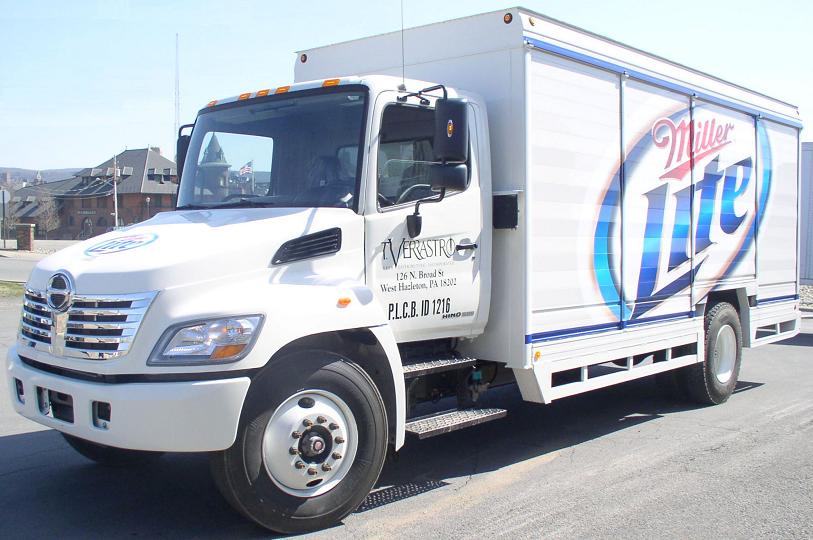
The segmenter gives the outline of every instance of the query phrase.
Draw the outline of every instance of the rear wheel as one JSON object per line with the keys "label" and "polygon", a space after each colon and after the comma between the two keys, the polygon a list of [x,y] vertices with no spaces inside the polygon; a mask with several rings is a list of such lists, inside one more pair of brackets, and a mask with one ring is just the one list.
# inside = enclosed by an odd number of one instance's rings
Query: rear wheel
{"label": "rear wheel", "polygon": [[108,466],[124,466],[142,464],[152,461],[164,454],[161,452],[154,452],[123,449],[104,445],[96,443],[62,433],[63,436],[69,445],[80,454],[85,457],[100,464]]}
{"label": "rear wheel", "polygon": [[387,420],[383,401],[371,378],[359,367],[339,355],[322,351],[303,351],[290,354],[270,368],[253,383],[245,404],[236,441],[230,449],[212,454],[212,470],[216,483],[227,500],[242,514],[269,529],[284,533],[297,533],[323,528],[339,521],[359,506],[375,483],[383,465],[387,447]]}
{"label": "rear wheel", "polygon": [[742,349],[742,332],[738,313],[732,305],[726,302],[719,302],[709,308],[705,317],[705,361],[701,364],[695,364],[684,369],[681,374],[682,382],[692,400],[705,404],[719,404],[725,402],[733,392],[737,382],[741,363]]}

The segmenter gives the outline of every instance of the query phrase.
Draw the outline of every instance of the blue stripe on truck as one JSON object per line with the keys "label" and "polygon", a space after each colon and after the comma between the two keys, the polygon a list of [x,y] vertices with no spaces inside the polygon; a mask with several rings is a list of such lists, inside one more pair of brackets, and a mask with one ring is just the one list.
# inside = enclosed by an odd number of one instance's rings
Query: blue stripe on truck
{"label": "blue stripe on truck", "polygon": [[636,79],[697,98],[779,123],[797,128],[802,128],[801,122],[747,106],[742,104],[721,98],[678,84],[654,77],[632,69],[626,68],[616,64],[574,51],[533,38],[525,37],[525,43],[537,49],[575,60],[619,74],[626,74]]}
{"label": "blue stripe on truck", "polygon": [[[550,341],[572,337],[584,336],[614,330],[620,330],[626,327],[633,326],[637,326],[671,320],[694,316],[700,314],[693,311],[645,318],[631,321],[617,322],[562,329],[525,335],[525,344]],[[799,300],[799,295],[787,295],[758,300],[758,304],[766,304]]]}
{"label": "blue stripe on truck", "polygon": [[599,324],[595,325],[563,329],[526,335],[525,342],[527,344],[595,334],[612,330],[620,330],[626,327],[631,327],[690,317],[696,314],[692,311],[684,312],[638,319],[633,321],[628,321]]}

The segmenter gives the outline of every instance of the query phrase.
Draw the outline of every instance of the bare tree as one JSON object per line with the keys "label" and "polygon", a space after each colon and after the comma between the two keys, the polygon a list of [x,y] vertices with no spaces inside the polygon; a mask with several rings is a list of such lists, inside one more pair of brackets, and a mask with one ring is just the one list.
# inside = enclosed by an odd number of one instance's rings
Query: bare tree
{"label": "bare tree", "polygon": [[40,212],[37,218],[37,224],[40,229],[44,231],[46,241],[48,238],[48,233],[56,229],[60,226],[59,208],[56,200],[53,196],[47,195],[40,198],[39,201]]}
{"label": "bare tree", "polygon": [[6,207],[5,220],[6,238],[10,238],[12,239],[16,237],[16,226],[19,222],[17,214],[19,206],[17,203],[8,202]]}

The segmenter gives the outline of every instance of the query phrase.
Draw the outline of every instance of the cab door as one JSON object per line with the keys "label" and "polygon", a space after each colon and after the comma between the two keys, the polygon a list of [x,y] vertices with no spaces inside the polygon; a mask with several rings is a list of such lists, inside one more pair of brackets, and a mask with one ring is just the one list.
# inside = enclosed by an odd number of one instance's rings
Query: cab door
{"label": "cab door", "polygon": [[[372,130],[365,215],[366,255],[366,280],[384,309],[398,342],[471,335],[481,304],[481,241],[483,217],[476,153],[470,150],[468,164],[469,183],[465,190],[447,193],[441,202],[429,202],[439,197],[429,186],[429,170],[433,161],[434,109],[413,97],[402,103],[395,101],[395,93],[384,93],[378,98]],[[420,199],[421,233],[413,238],[409,235],[406,223]],[[468,106],[470,145],[476,147],[472,108]]]}

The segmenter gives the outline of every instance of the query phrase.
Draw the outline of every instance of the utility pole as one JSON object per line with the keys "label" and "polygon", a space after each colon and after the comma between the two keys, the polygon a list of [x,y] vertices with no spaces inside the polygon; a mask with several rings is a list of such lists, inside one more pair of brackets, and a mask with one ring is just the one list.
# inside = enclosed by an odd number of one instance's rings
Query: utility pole
{"label": "utility pole", "polygon": [[1,188],[0,187],[0,191],[2,194],[2,225],[0,229],[0,233],[2,233],[3,249],[6,249],[6,235],[5,231],[6,225],[6,190]]}
{"label": "utility pole", "polygon": [[118,229],[119,224],[118,211],[117,186],[118,178],[117,155],[114,155],[113,180],[114,207],[114,230]]}

